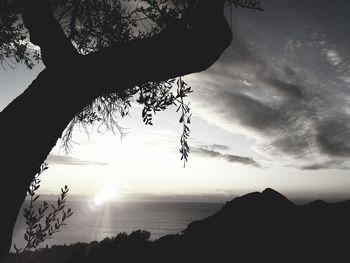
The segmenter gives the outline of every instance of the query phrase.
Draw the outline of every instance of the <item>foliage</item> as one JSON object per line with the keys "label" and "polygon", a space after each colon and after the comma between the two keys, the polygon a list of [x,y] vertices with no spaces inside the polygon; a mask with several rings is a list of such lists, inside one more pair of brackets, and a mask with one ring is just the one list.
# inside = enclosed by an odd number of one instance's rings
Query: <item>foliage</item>
{"label": "foliage", "polygon": [[179,103],[179,107],[178,105],[177,111],[181,110],[181,116],[179,122],[183,124],[183,130],[180,141],[181,145],[180,152],[182,157],[181,158],[184,162],[184,166],[186,165],[185,164],[188,159],[188,155],[190,151],[190,149],[187,142],[190,134],[190,130],[188,126],[191,122],[191,118],[192,114],[190,112],[189,103],[185,105],[184,99],[187,95],[188,94],[192,92],[191,87],[188,86],[186,82],[184,82],[182,78],[179,78],[177,82],[178,89],[177,90],[178,95],[177,96],[177,100]]}
{"label": "foliage", "polygon": [[228,2],[232,3],[235,7],[239,7],[251,9],[260,10],[262,11],[263,10],[262,5],[262,1],[260,0],[228,0]]}
{"label": "foliage", "polygon": [[[112,0],[50,0],[53,12],[68,37],[80,54],[87,54],[118,43],[146,37],[150,37],[167,28],[172,26],[174,21],[181,21],[186,24],[197,2],[185,0],[126,0],[122,1]],[[95,124],[102,125],[113,131],[117,128],[123,136],[125,131],[118,125],[118,116],[127,116],[135,95],[139,96],[135,101],[143,106],[142,116],[143,122],[147,125],[153,125],[152,115],[174,104],[180,105],[180,122],[183,126],[183,132],[181,136],[181,159],[187,162],[189,150],[187,141],[189,136],[190,110],[184,99],[190,92],[182,78],[164,81],[152,82],[129,88],[121,94],[107,94],[97,99],[74,117],[63,136],[62,145],[69,152],[74,126],[79,125],[86,129],[88,125]],[[0,0],[0,62],[4,63],[13,60],[24,63],[31,69],[34,65],[33,60],[40,60],[40,54],[29,50],[29,38],[20,18],[21,8],[20,1],[12,1],[12,6],[6,1]],[[234,6],[262,10],[260,0],[226,0]]]}
{"label": "foliage", "polygon": [[35,207],[36,202],[40,196],[35,193],[40,187],[41,180],[38,178],[48,167],[45,162],[40,168],[37,174],[31,184],[27,192],[30,197],[30,202],[28,207],[25,207],[23,215],[25,219],[26,227],[24,237],[26,244],[24,248],[19,248],[14,244],[15,251],[18,254],[35,249],[47,239],[52,238],[55,233],[59,232],[61,227],[65,225],[65,220],[74,214],[70,208],[65,211],[65,204],[69,189],[67,186],[61,188],[61,192],[56,205],[52,204],[49,210],[49,204],[44,200],[37,210]]}
{"label": "foliage", "polygon": [[[188,159],[188,155],[190,150],[187,141],[189,137],[190,133],[189,125],[191,121],[191,117],[189,105],[185,103],[184,98],[188,96],[192,92],[191,88],[181,77],[177,79],[172,79],[167,81],[155,83],[153,82],[144,84],[140,86],[139,95],[137,102],[144,105],[142,113],[143,122],[147,125],[153,125],[152,118],[153,120],[153,115],[160,111],[165,110],[168,106],[173,105],[177,106],[176,112],[180,112],[181,115],[179,121],[183,126],[183,130],[180,141],[181,145],[180,151],[181,155],[181,160],[183,160],[185,166],[185,163]],[[176,94],[171,93],[175,82],[177,87]]]}
{"label": "foliage", "polygon": [[151,234],[149,231],[141,230],[137,230],[128,235],[126,232],[122,232],[116,235],[115,237],[111,238],[105,238],[104,241],[107,242],[111,242],[115,245],[119,247],[129,245],[127,244],[132,244],[145,242],[149,241]]}
{"label": "foliage", "polygon": [[137,230],[127,234],[126,232],[122,232],[112,237],[107,237],[100,241],[93,241],[89,243],[73,243],[69,245],[55,245],[51,247],[33,251],[29,251],[23,254],[19,255],[11,253],[5,262],[9,263],[20,262],[34,262],[38,263],[43,262],[72,262],[76,263],[83,262],[115,262],[119,260],[121,262],[151,262],[151,259],[145,261],[145,253],[150,254],[156,248],[156,242],[151,240],[150,239],[151,233],[144,230]]}
{"label": "foliage", "polygon": [[23,24],[18,22],[19,18],[14,9],[7,1],[1,0],[0,3],[0,63],[4,69],[6,65],[14,69],[16,63],[23,62],[27,67],[31,69],[34,65],[30,58],[30,54],[28,51],[28,42],[25,41],[27,37],[26,37]]}

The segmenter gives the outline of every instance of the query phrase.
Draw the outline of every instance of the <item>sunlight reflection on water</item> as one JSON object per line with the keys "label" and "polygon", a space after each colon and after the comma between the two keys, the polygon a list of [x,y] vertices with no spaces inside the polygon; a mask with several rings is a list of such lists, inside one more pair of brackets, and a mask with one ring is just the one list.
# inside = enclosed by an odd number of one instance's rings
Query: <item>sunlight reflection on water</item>
{"label": "sunlight reflection on water", "polygon": [[[111,237],[121,232],[125,232],[130,233],[135,230],[139,229],[151,232],[151,239],[156,239],[164,235],[180,233],[192,221],[202,219],[214,213],[220,209],[223,204],[219,203],[201,203],[179,202],[108,202],[97,204],[93,198],[83,201],[73,201],[67,202],[67,207],[71,207],[74,213],[72,217],[67,219],[67,223],[56,236],[44,243],[50,245],[57,244],[68,244],[78,242],[90,242],[96,240],[101,240],[107,236]],[[23,238],[25,223],[22,215],[20,213],[15,229],[13,241],[18,247],[22,247],[24,243]]]}

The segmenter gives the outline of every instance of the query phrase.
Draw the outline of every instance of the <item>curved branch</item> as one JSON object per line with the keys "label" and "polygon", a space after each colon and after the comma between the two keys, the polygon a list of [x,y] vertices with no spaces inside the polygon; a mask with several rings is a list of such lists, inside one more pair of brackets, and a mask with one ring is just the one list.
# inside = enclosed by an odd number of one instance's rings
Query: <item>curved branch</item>
{"label": "curved branch", "polygon": [[190,29],[182,25],[174,26],[154,37],[123,43],[87,56],[79,56],[45,4],[45,0],[39,0],[40,13],[31,6],[26,7],[24,17],[25,22],[30,31],[32,41],[40,45],[44,53],[44,61],[47,67],[29,87],[26,91],[9,104],[0,114],[0,131],[1,149],[0,153],[2,180],[2,184],[8,191],[0,193],[0,199],[10,201],[2,203],[4,212],[0,226],[0,259],[6,255],[10,247],[13,228],[20,208],[24,200],[26,192],[38,169],[54,146],[71,119],[96,98],[107,93],[119,92],[128,87],[151,81],[157,81],[171,78],[204,70],[216,61],[232,39],[232,34],[223,15],[223,8],[224,0],[200,0],[196,11],[192,17]]}
{"label": "curved branch", "polygon": [[57,20],[55,18],[51,10],[48,0],[37,0],[33,1],[23,0],[23,11],[22,16],[24,24],[28,29],[30,33],[30,39],[33,44],[40,46],[41,49],[42,59],[46,67],[64,67],[66,63],[78,55],[78,53],[70,41],[66,36]]}
{"label": "curved branch", "polygon": [[94,79],[97,74],[99,80],[103,79],[105,84],[104,93],[115,92],[115,88],[108,84],[118,81],[119,90],[122,83],[124,86],[137,85],[151,81],[159,81],[206,70],[209,67],[220,57],[222,53],[230,44],[232,40],[232,32],[223,14],[224,0],[201,0],[190,22],[191,28],[179,22],[158,35],[150,38],[132,41],[104,49],[86,56],[86,70]]}

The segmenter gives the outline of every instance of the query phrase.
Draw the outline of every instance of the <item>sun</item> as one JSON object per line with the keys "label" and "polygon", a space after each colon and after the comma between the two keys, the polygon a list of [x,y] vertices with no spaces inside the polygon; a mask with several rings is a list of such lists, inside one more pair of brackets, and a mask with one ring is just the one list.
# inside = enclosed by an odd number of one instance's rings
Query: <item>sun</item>
{"label": "sun", "polygon": [[116,187],[110,186],[106,186],[108,187],[105,187],[99,192],[97,194],[94,198],[93,201],[95,205],[100,206],[104,204],[109,201],[114,200],[117,198],[118,198],[119,193]]}

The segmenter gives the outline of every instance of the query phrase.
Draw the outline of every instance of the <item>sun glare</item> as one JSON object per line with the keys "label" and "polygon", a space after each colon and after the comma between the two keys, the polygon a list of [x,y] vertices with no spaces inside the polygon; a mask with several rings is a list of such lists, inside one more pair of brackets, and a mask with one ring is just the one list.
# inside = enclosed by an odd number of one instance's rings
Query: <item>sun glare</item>
{"label": "sun glare", "polygon": [[109,186],[104,188],[95,196],[93,201],[95,205],[100,206],[109,201],[116,199],[118,196],[118,192],[116,188],[111,186]]}

